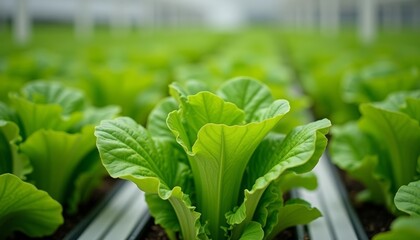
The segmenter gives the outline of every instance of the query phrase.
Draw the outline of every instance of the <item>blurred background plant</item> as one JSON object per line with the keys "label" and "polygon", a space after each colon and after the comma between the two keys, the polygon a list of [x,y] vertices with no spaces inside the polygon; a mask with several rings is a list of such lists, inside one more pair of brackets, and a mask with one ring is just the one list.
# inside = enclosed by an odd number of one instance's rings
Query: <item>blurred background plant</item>
{"label": "blurred background plant", "polygon": [[[379,145],[384,144],[379,135],[371,136],[363,125],[368,121],[377,122],[377,117],[370,118],[367,108],[388,113],[389,109],[378,107],[377,102],[383,102],[392,94],[402,91],[414,91],[420,88],[419,68],[420,60],[420,2],[416,0],[317,0],[248,0],[244,1],[228,0],[199,1],[189,0],[79,0],[75,1],[55,0],[1,0],[0,6],[0,93],[1,109],[9,109],[0,118],[5,149],[12,149],[20,154],[32,150],[26,141],[39,130],[45,130],[45,125],[36,130],[25,110],[16,109],[17,103],[50,104],[37,99],[27,99],[27,89],[34,81],[75,91],[82,105],[70,110],[62,110],[65,116],[91,114],[99,109],[109,109],[110,105],[119,106],[121,115],[130,117],[140,124],[147,124],[148,115],[155,105],[168,95],[168,84],[175,81],[183,85],[191,80],[195,81],[194,89],[215,91],[226,80],[241,76],[260,80],[269,87],[274,97],[288,99],[292,110],[274,130],[285,135],[293,126],[307,124],[314,118],[330,118],[334,127],[332,133],[332,141],[352,143],[344,134],[349,125],[374,145],[368,152],[381,158],[391,159]],[[393,197],[401,186],[410,182],[403,181],[393,185],[381,202],[391,212],[404,215],[404,210],[397,211]],[[412,96],[391,114],[413,118],[409,122],[419,121],[417,115],[401,111],[418,99]],[[82,134],[82,126],[88,123],[83,121],[67,129],[52,129],[66,132],[61,134]],[[2,173],[13,173],[23,181],[28,173],[10,170],[10,163],[2,165]],[[340,168],[347,164],[336,153],[333,160]],[[4,176],[0,182],[13,181],[13,177]],[[58,197],[58,201],[63,204],[65,197]],[[114,116],[104,114],[103,118]],[[97,124],[101,119],[95,118]]]}

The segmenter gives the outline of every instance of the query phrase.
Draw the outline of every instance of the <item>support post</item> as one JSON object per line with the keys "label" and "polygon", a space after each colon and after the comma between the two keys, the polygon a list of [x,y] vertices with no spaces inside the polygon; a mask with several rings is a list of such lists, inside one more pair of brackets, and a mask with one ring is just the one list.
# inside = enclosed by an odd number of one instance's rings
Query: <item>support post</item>
{"label": "support post", "polygon": [[16,7],[16,11],[14,15],[13,24],[14,37],[15,41],[18,45],[25,45],[29,42],[31,35],[31,22],[28,10],[28,0],[15,0]]}
{"label": "support post", "polygon": [[333,36],[338,34],[339,33],[340,25],[340,5],[339,0],[320,0],[319,2],[320,24],[320,29],[322,34],[329,35]]}
{"label": "support post", "polygon": [[92,16],[90,12],[90,0],[78,0],[77,5],[77,7],[78,11],[76,11],[74,21],[74,25],[75,35],[77,39],[84,40],[91,38],[93,34],[94,26],[94,22]]}
{"label": "support post", "polygon": [[371,44],[375,41],[377,34],[377,21],[378,23],[377,14],[377,9],[378,9],[376,0],[359,0],[358,18],[359,22],[358,21],[359,34],[361,42],[368,45]]}

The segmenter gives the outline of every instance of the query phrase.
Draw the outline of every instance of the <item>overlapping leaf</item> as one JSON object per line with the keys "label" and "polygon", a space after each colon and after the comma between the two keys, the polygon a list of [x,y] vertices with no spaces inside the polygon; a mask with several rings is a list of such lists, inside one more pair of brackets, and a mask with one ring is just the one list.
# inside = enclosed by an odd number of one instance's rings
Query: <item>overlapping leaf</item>
{"label": "overlapping leaf", "polygon": [[302,169],[309,171],[315,164],[318,160],[326,146],[326,140],[325,136],[331,124],[328,120],[325,119],[296,128],[281,141],[278,141],[274,138],[268,138],[262,143],[254,154],[249,164],[249,168],[252,169],[246,177],[246,183],[252,183],[245,192],[245,196],[244,201],[235,213],[228,215],[228,223],[233,226],[233,235],[242,231],[243,226],[250,222],[257,208],[258,204],[264,204],[260,200],[264,192],[271,183],[276,180],[287,170],[297,170]]}
{"label": "overlapping leaf", "polygon": [[52,234],[63,222],[63,218],[61,214],[62,208],[60,204],[52,198],[45,192],[37,189],[32,184],[24,182],[16,176],[12,174],[7,173],[0,175],[0,239],[4,238],[14,231],[20,231],[31,237],[40,237]]}
{"label": "overlapping leaf", "polygon": [[254,122],[243,125],[244,112],[231,103],[225,102],[216,95],[206,92],[201,92],[187,98],[180,110],[172,112],[168,118],[168,125],[188,154],[194,178],[197,195],[197,206],[203,214],[204,221],[209,221],[210,231],[220,237],[224,234],[219,227],[226,225],[224,215],[235,206],[239,195],[241,180],[238,176],[242,176],[249,159],[253,152],[263,139],[289,109],[287,101],[279,100],[260,110],[255,115],[261,122]]}
{"label": "overlapping leaf", "polygon": [[[121,118],[102,122],[96,129],[97,145],[104,165],[111,176],[131,180],[146,193],[151,212],[156,219],[167,231],[171,238],[175,238],[175,232],[180,231],[184,239],[209,238],[222,239],[227,236],[224,230],[234,225],[233,239],[261,239],[265,235],[264,230],[279,231],[285,226],[310,221],[319,215],[311,214],[299,220],[285,221],[277,219],[279,211],[273,210],[259,215],[264,219],[258,222],[253,221],[254,214],[262,195],[267,187],[282,176],[283,180],[297,179],[296,184],[300,185],[304,175],[298,176],[311,170],[316,164],[326,145],[325,135],[330,125],[329,120],[323,120],[297,128],[288,135],[284,136],[264,139],[289,109],[288,101],[282,100],[273,101],[268,89],[260,83],[251,79],[236,79],[230,81],[219,90],[223,98],[209,92],[201,91],[195,94],[195,88],[185,89],[178,84],[171,84],[170,91],[174,100],[168,99],[161,102],[153,112],[149,120],[149,132],[129,118]],[[282,203],[282,191],[286,191],[295,184],[283,183],[272,195],[267,194],[262,205],[268,208],[278,202]],[[241,181],[248,182],[252,190],[246,191],[243,205],[226,220],[225,214],[234,209],[237,205],[244,185]],[[317,211],[304,204],[297,204],[283,209],[285,213],[294,211],[304,206],[306,212]],[[313,188],[313,178],[308,177],[303,185]],[[175,141],[182,147],[183,152],[175,145]],[[246,172],[246,180],[241,179]],[[266,224],[273,219],[273,223]],[[190,179],[194,180],[192,185]]]}
{"label": "overlapping leaf", "polygon": [[[117,177],[133,181],[137,186],[148,194],[157,194],[159,199],[168,200],[171,204],[177,216],[183,216],[178,218],[181,222],[179,226],[184,237],[188,239],[195,239],[200,231],[200,224],[198,220],[200,216],[191,205],[188,196],[183,193],[181,186],[176,185],[177,175],[179,166],[176,153],[169,143],[162,141],[154,141],[148,131],[129,118],[122,117],[114,120],[103,121],[96,129],[95,134],[97,138],[97,144],[104,166],[112,177]],[[157,221],[168,221],[164,215],[162,220],[158,219]],[[174,227],[176,231],[179,227]],[[162,210],[157,212],[161,214]]]}

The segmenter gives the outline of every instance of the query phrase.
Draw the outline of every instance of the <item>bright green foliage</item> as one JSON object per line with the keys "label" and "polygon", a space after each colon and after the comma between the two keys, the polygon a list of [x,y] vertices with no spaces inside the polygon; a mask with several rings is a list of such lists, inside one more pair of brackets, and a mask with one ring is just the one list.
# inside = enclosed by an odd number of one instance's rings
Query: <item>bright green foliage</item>
{"label": "bright green foliage", "polygon": [[393,240],[397,239],[402,240],[410,240],[419,239],[420,237],[420,228],[419,230],[420,222],[420,216],[415,216],[417,217],[400,217],[392,223],[391,227],[391,231],[379,234],[375,236],[374,236],[373,240]]}
{"label": "bright green foliage", "polygon": [[166,85],[167,74],[164,74],[162,70],[158,71],[152,71],[140,68],[141,64],[134,64],[131,62],[125,62],[118,67],[110,67],[105,65],[93,67],[84,81],[79,84],[80,88],[84,89],[88,96],[90,96],[95,105],[103,107],[110,105],[116,105],[120,106],[122,110],[122,114],[129,116],[140,122],[145,123],[148,114],[156,102],[163,98]]}
{"label": "bright green foliage", "polygon": [[[65,204],[70,194],[75,190],[73,184],[74,179],[74,174],[81,174],[76,171],[77,166],[84,161],[92,161],[94,162],[100,160],[95,158],[89,159],[88,153],[94,149],[95,145],[95,141],[93,135],[93,126],[87,126],[82,132],[73,134],[59,131],[47,130],[39,130],[33,134],[23,143],[20,146],[21,151],[29,157],[34,170],[28,177],[30,180],[34,181],[37,187],[46,191],[55,199],[61,203]],[[76,175],[76,179],[80,176]]]}
{"label": "bright green foliage", "polygon": [[[60,211],[54,211],[59,216],[51,217],[51,224],[49,229],[38,233],[27,232],[25,225],[33,221],[33,211],[40,211],[51,206],[39,206],[52,202],[61,204],[67,213],[75,212],[80,201],[86,199],[94,187],[98,185],[105,173],[99,159],[99,155],[95,146],[94,125],[98,124],[101,119],[113,118],[119,110],[115,107],[109,107],[98,109],[91,107],[81,92],[53,82],[32,82],[24,87],[20,93],[10,94],[10,107],[0,102],[0,173],[11,173],[28,183],[21,183],[15,186],[24,190],[16,189],[17,192],[23,191],[23,193],[15,196],[16,203],[23,201],[22,197],[26,198],[27,194],[39,194],[41,188],[43,194],[51,200],[32,205],[28,203],[28,210],[24,208],[20,209],[19,221],[15,221],[16,226],[12,230],[19,230],[34,236],[51,234],[58,225],[56,219],[62,219],[60,205]],[[0,201],[0,208],[6,207],[6,202]],[[26,187],[29,183],[33,184],[32,188]]]}
{"label": "bright green foliage", "polygon": [[39,190],[31,184],[23,181],[13,174],[6,173],[0,175],[0,239],[3,239],[14,231],[20,231],[31,237],[42,237],[53,233],[63,222],[63,218],[61,214],[62,210],[61,205],[47,194],[45,191]]}
{"label": "bright green foliage", "polygon": [[391,227],[391,231],[384,233],[379,234],[374,237],[374,240],[402,239],[403,240],[420,239],[420,228],[419,230],[420,222],[420,181],[415,181],[401,187],[398,191],[394,199],[396,207],[401,211],[406,213],[410,215],[409,217],[405,216],[404,217],[400,217],[392,223]]}
{"label": "bright green foliage", "polygon": [[410,215],[415,216],[419,216],[420,218],[420,181],[415,181],[401,187],[400,188],[397,193],[394,200],[397,208],[402,211]]}
{"label": "bright green foliage", "polygon": [[[125,117],[104,121],[96,128],[97,144],[103,163],[111,176],[131,180],[141,189],[146,192],[146,199],[156,222],[164,227],[170,236],[174,237],[176,232],[180,232],[184,239],[223,239],[228,237],[234,239],[255,239],[270,238],[288,226],[308,222],[320,216],[319,211],[310,207],[306,202],[294,201],[283,203],[283,193],[295,185],[286,182],[295,178],[297,186],[313,188],[314,179],[304,174],[308,172],[315,166],[327,143],[325,136],[330,126],[329,120],[322,120],[296,128],[287,135],[269,133],[289,110],[288,102],[284,100],[273,100],[267,88],[257,81],[243,78],[238,78],[228,82],[219,89],[221,97],[210,92],[185,89],[177,84],[171,85],[171,93],[174,99],[163,100],[149,116],[149,131],[129,118]],[[297,216],[289,217],[294,211],[302,213]]]}
{"label": "bright green foliage", "polygon": [[362,103],[380,101],[384,100],[388,94],[398,91],[408,91],[420,88],[420,76],[417,68],[413,67],[409,68],[404,68],[398,67],[394,62],[378,62],[374,64],[366,66],[362,69],[358,71],[354,71],[348,74],[343,81],[343,97],[346,102],[361,104]]}
{"label": "bright green foliage", "polygon": [[401,186],[409,183],[420,177],[420,167],[419,163],[420,153],[420,124],[420,91],[395,93],[382,102],[361,104],[360,108],[362,116],[357,123],[350,123],[333,129],[333,140],[331,144],[331,152],[333,161],[341,168],[347,171],[350,175],[359,180],[366,186],[366,190],[359,195],[359,199],[384,204],[392,213],[397,213],[393,200],[396,193]]}

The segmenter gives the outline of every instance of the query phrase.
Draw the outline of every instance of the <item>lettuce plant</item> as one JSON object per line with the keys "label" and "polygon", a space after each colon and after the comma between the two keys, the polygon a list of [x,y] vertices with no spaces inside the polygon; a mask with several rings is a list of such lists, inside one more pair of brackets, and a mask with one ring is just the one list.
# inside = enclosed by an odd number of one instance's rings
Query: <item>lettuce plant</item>
{"label": "lettuce plant", "polygon": [[[18,127],[15,123],[10,121],[0,120],[0,239],[4,239],[10,234],[15,231],[20,231],[31,237],[40,237],[51,234],[55,231],[57,227],[63,223],[62,210],[62,206],[47,193],[38,189],[32,184],[25,182],[26,175],[32,171],[31,165],[27,156],[19,152],[18,145],[21,140]],[[0,104],[0,112],[5,113],[5,105]]]}
{"label": "lettuce plant", "polygon": [[351,122],[345,125],[333,128],[333,139],[331,143],[331,153],[333,162],[365,185],[366,189],[358,195],[359,200],[370,201],[386,206],[390,212],[397,214],[398,212],[393,202],[394,197],[400,187],[420,178],[420,129],[420,91],[394,93],[385,100],[381,102],[361,104],[360,109],[362,115],[358,122]]}
{"label": "lettuce plant", "polygon": [[148,130],[130,118],[122,117],[112,120],[105,120],[96,128],[97,144],[103,164],[112,177],[130,180],[146,193],[146,197],[151,213],[157,223],[164,227],[169,237],[173,239],[180,237],[184,239],[240,239],[270,239],[287,227],[312,221],[322,215],[317,209],[310,207],[309,203],[299,199],[284,200],[283,196],[290,188],[298,186],[314,189],[317,181],[309,172],[317,163],[327,143],[325,136],[331,124],[325,119],[297,127],[286,135],[270,132],[290,109],[287,100],[274,100],[268,88],[257,81],[243,78],[239,78],[226,83],[217,91],[217,95],[206,91],[193,92],[175,83],[170,86],[171,97],[164,100],[152,111],[148,121]]}
{"label": "lettuce plant", "polygon": [[398,91],[408,91],[420,88],[420,78],[418,69],[414,67],[410,68],[405,68],[399,67],[396,63],[385,61],[380,61],[367,66],[357,71],[352,71],[345,76],[343,80],[343,98],[346,102],[359,104],[362,103],[380,101],[384,100],[388,94]]}
{"label": "lettuce plant", "polygon": [[420,231],[418,227],[420,224],[420,181],[419,180],[410,183],[401,187],[396,194],[394,200],[396,207],[401,211],[411,216],[403,216],[398,218],[392,223],[391,227],[391,231],[383,233],[377,235],[372,239],[377,240],[407,239],[420,239]]}
{"label": "lettuce plant", "polygon": [[[100,161],[98,152],[95,146],[94,126],[102,119],[110,118],[116,115],[119,109],[115,107],[109,107],[98,109],[90,106],[80,91],[65,87],[60,84],[51,82],[34,82],[25,86],[20,93],[10,94],[10,106],[0,102],[0,173],[3,179],[0,185],[4,191],[0,197],[0,224],[0,232],[7,234],[15,230],[19,230],[31,236],[40,236],[49,234],[63,222],[61,214],[63,208],[68,213],[75,212],[79,203],[89,197],[90,192],[100,183],[105,173]],[[45,226],[33,231],[39,224]],[[6,186],[10,182],[16,189]],[[8,222],[19,217],[19,221]],[[45,215],[38,213],[45,211]]]}

